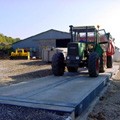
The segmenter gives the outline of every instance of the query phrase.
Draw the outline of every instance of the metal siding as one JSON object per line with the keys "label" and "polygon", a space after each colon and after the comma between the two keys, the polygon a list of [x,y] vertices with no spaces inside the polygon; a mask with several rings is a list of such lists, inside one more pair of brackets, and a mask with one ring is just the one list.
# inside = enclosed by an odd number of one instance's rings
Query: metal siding
{"label": "metal siding", "polygon": [[13,44],[12,46],[14,49],[19,48],[37,48],[38,46],[38,42],[36,41],[34,41],[31,39],[27,40],[24,40],[20,42]]}
{"label": "metal siding", "polygon": [[[62,39],[60,40],[64,39],[62,40],[66,39],[70,39],[70,34],[66,32],[59,31],[51,29],[52,30],[49,30],[45,32],[39,34],[25,39],[24,40],[17,43],[13,44],[13,48],[15,48],[15,49],[19,47],[19,48],[24,47],[38,47],[38,41],[42,40],[51,40],[55,39],[53,40],[58,39]],[[52,41],[48,42],[50,43]]]}
{"label": "metal siding", "polygon": [[61,39],[62,42],[62,40],[64,41],[66,39],[70,39],[70,34],[66,32],[59,31],[51,29],[52,30],[49,30],[47,31],[36,35],[25,39],[17,43],[15,43],[11,46],[15,49],[18,48],[35,48],[39,51],[36,52],[40,52],[38,54],[39,57],[43,55],[41,55],[42,53],[42,48],[45,46],[56,47],[56,39]]}

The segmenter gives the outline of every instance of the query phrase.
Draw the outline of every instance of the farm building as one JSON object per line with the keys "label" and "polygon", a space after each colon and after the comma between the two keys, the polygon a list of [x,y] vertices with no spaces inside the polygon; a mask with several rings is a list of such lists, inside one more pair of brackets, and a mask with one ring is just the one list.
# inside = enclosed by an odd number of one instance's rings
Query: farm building
{"label": "farm building", "polygon": [[30,50],[31,56],[35,56],[34,55],[39,58],[43,57],[42,56],[42,49],[46,47],[57,47],[61,48],[61,47],[63,48],[67,46],[68,42],[70,42],[70,33],[60,31],[51,29],[49,30],[36,35],[30,37],[15,43],[12,45],[13,49],[22,48]]}

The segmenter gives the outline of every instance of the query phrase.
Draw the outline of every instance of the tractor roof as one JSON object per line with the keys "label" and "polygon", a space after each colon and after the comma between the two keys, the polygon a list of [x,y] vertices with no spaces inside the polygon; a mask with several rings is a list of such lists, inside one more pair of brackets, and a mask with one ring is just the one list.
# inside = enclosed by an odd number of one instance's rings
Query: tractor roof
{"label": "tractor roof", "polygon": [[94,32],[98,30],[94,27],[96,26],[81,26],[75,27],[71,26],[69,27],[73,30],[71,31],[78,32]]}

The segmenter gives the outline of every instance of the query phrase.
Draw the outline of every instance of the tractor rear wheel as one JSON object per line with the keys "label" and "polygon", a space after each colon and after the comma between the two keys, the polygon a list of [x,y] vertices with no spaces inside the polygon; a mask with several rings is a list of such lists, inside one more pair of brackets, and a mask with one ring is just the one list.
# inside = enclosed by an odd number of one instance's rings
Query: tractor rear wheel
{"label": "tractor rear wheel", "polygon": [[88,66],[89,76],[92,77],[97,77],[99,75],[99,71],[100,59],[98,54],[96,53],[98,52],[93,52],[89,55]]}
{"label": "tractor rear wheel", "polygon": [[105,67],[104,62],[103,54],[100,58],[100,64],[99,71],[100,73],[104,73],[105,72],[104,67]]}
{"label": "tractor rear wheel", "polygon": [[68,71],[71,72],[77,72],[78,68],[79,67],[67,67]]}
{"label": "tractor rear wheel", "polygon": [[107,68],[112,68],[113,65],[112,56],[107,56]]}
{"label": "tractor rear wheel", "polygon": [[62,76],[64,74],[65,66],[64,61],[64,57],[63,53],[57,53],[53,55],[52,60],[52,71],[55,76]]}

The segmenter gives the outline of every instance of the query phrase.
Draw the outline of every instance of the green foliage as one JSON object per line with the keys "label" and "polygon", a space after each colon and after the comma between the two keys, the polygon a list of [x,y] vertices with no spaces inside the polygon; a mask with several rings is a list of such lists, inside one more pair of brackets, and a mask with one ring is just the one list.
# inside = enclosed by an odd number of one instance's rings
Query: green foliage
{"label": "green foliage", "polygon": [[20,41],[20,38],[14,38],[5,36],[2,34],[0,34],[0,50],[3,49],[9,49],[13,43]]}
{"label": "green foliage", "polygon": [[20,41],[20,38],[14,38],[6,36],[5,36],[2,34],[0,34],[0,59],[6,57],[4,56],[9,56],[10,52],[11,54],[12,48],[11,47],[13,43]]}

